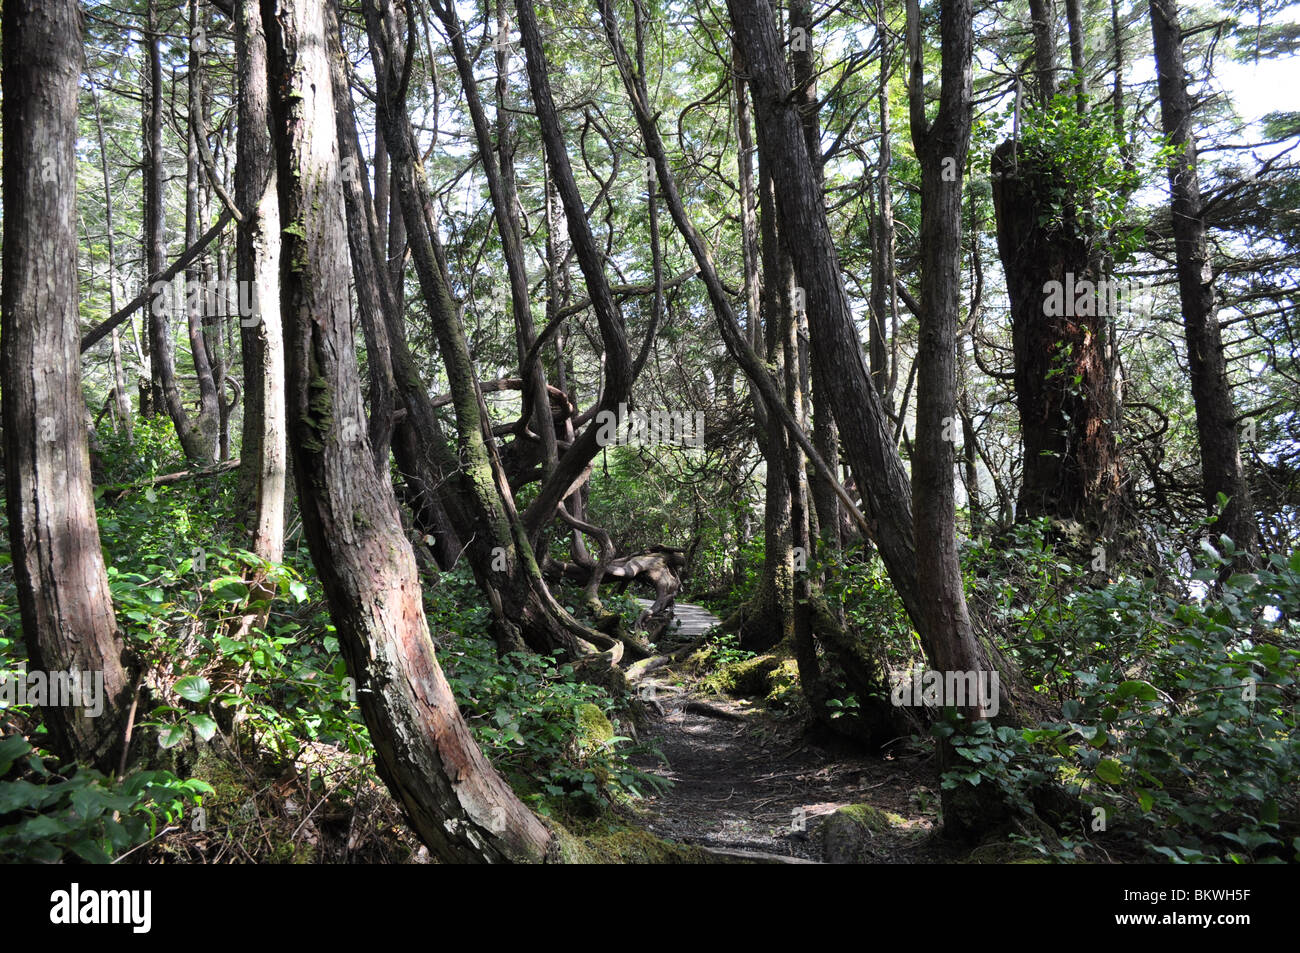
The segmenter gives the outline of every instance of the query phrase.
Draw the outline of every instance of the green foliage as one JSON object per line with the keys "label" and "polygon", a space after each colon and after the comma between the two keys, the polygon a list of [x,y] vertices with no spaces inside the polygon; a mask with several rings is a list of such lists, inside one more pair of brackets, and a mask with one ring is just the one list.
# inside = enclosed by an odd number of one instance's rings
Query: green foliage
{"label": "green foliage", "polygon": [[[1033,792],[1053,780],[1068,784],[1084,805],[1081,841],[1067,841],[1056,856],[1071,856],[1084,837],[1101,844],[1109,831],[1154,856],[1181,862],[1279,861],[1298,855],[1300,826],[1300,737],[1297,733],[1296,711],[1300,645],[1294,620],[1300,609],[1300,552],[1288,559],[1275,555],[1260,572],[1233,574],[1201,599],[1162,593],[1149,581],[1124,578],[1102,589],[1078,591],[1045,614],[1041,628],[1026,634],[1032,643],[1040,631],[1051,632],[1057,648],[1053,653],[1022,652],[1027,674],[1041,692],[1070,669],[1071,696],[1060,705],[1060,714],[1019,731],[1006,727],[944,723],[937,727],[969,766],[945,774],[944,785],[995,783],[1008,793],[1010,802],[1028,806]],[[1232,544],[1222,537],[1218,548],[1208,545],[1191,582],[1210,586],[1230,565]],[[1054,853],[1039,837],[1029,837],[1036,850]]]}
{"label": "green foliage", "polygon": [[476,739],[491,761],[519,789],[554,797],[596,798],[602,795],[640,797],[647,785],[662,784],[658,777],[633,768],[628,758],[637,750],[624,735],[592,733],[589,710],[593,707],[607,718],[616,720],[616,710],[605,689],[574,680],[572,667],[543,656],[515,652],[500,660],[491,642],[480,639],[458,640],[456,649],[442,655],[449,682]]}
{"label": "green foliage", "polygon": [[1021,130],[1020,153],[1043,181],[1044,188],[1036,191],[1048,198],[1048,210],[1040,224],[1051,230],[1067,227],[1067,219],[1076,218],[1084,227],[1083,234],[1099,237],[1116,261],[1126,261],[1143,243],[1145,232],[1131,221],[1130,197],[1169,156],[1169,149],[1161,145],[1153,162],[1137,157],[1126,159],[1125,151],[1132,148],[1115,135],[1110,103],[1095,104],[1086,116],[1078,113],[1074,93],[1064,92],[1042,107],[1032,102],[1025,104]]}
{"label": "green foliage", "polygon": [[906,668],[919,650],[919,642],[902,602],[892,584],[877,552],[865,557],[860,550],[851,548],[832,552],[822,562],[826,581],[824,593],[829,603],[840,608],[850,630],[860,633],[877,653],[888,658],[891,667]]}
{"label": "green foliage", "polygon": [[168,771],[140,771],[116,782],[90,768],[79,767],[68,777],[57,773],[48,766],[49,753],[34,749],[21,735],[0,736],[0,863],[60,863],[78,859],[92,863],[108,863],[118,854],[157,835],[161,825],[179,824],[187,804],[201,805],[203,795],[212,793],[212,788],[200,780],[180,780]]}

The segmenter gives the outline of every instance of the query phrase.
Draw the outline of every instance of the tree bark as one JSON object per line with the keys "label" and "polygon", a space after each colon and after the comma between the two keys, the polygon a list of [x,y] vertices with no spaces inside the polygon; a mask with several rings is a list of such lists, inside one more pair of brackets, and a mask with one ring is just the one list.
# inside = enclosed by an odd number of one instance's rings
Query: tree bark
{"label": "tree bark", "polygon": [[1040,103],[1046,104],[1056,95],[1058,84],[1056,73],[1056,40],[1057,30],[1053,0],[1029,0],[1031,27],[1034,39],[1033,47],[1036,70],[1036,87]]}
{"label": "tree bark", "polygon": [[[67,760],[83,759],[110,773],[119,766],[131,681],[110,594],[95,515],[80,372],[76,192],[77,99],[83,58],[80,6],[73,0],[7,0],[3,6],[3,258],[0,264],[0,376],[3,380],[4,465],[10,542],[24,635],[34,672],[82,672],[82,704],[46,705],[44,713],[52,750]],[[102,680],[102,713],[92,717],[95,698],[87,696],[86,676]]]}
{"label": "tree bark", "polygon": [[[912,139],[921,168],[921,303],[918,334],[917,420],[913,462],[917,575],[924,581],[924,633],[930,634],[927,652],[932,669],[948,673],[990,671],[991,664],[976,639],[966,603],[956,538],[954,474],[957,408],[956,333],[961,301],[962,184],[971,134],[973,33],[971,0],[950,0],[941,11],[941,81],[938,110],[932,121],[926,117],[923,53],[918,0],[907,0],[909,100]],[[1005,822],[1005,806],[998,791],[961,784],[943,790],[944,828],[948,837],[967,838]],[[956,768],[960,760],[946,738],[938,744],[940,771]],[[979,698],[959,712],[970,721],[988,717]]]}
{"label": "tree bark", "polygon": [[438,858],[446,862],[541,861],[548,857],[553,838],[489,765],[473,741],[438,664],[428,632],[413,553],[402,532],[392,491],[377,475],[365,432],[359,425],[363,412],[349,317],[346,227],[335,133],[335,115],[321,0],[263,0],[270,72],[278,91],[272,102],[277,144],[278,183],[284,227],[281,266],[292,446],[305,532],[375,744],[379,773],[408,811],[414,827]]}
{"label": "tree bark", "polygon": [[969,146],[972,108],[971,65],[973,43],[970,0],[955,0],[944,7],[941,18],[941,91],[938,111],[933,120],[926,120],[918,0],[908,0],[911,134],[922,172],[921,273],[921,305],[919,325],[916,440],[913,455],[913,481],[918,575],[927,581],[924,620],[932,641],[934,667],[948,672],[982,669],[982,653],[974,637],[965,601],[955,535],[954,461],[956,402],[955,349],[961,286],[961,195],[966,156]]}
{"label": "tree bark", "polygon": [[1087,296],[1092,314],[1075,314],[1074,299],[1064,303],[1059,316],[1050,314],[1045,307],[1047,283],[1058,282],[1064,298],[1073,298],[1075,283],[1103,281],[1104,275],[1094,271],[1082,227],[1072,210],[1066,209],[1064,225],[1052,229],[1041,224],[1056,185],[1033,158],[1024,154],[1013,139],[995,149],[991,168],[998,243],[1011,306],[1015,389],[1023,442],[1023,476],[1016,514],[1021,521],[1042,516],[1082,520],[1106,533],[1114,525],[1113,505],[1120,491],[1119,463],[1113,428],[1116,412],[1110,368],[1105,351],[1109,318],[1100,312],[1107,295]]}
{"label": "tree bark", "polygon": [[1219,512],[1218,495],[1229,498],[1215,527],[1230,537],[1240,550],[1252,551],[1257,547],[1258,531],[1241,457],[1236,418],[1217,315],[1214,273],[1207,246],[1204,207],[1198,178],[1196,142],[1192,133],[1192,107],[1187,89],[1176,0],[1149,0],[1163,128],[1170,141],[1181,152],[1168,166],[1178,279],[1202,467],[1203,491],[1210,512]]}
{"label": "tree bark", "polygon": [[270,122],[266,40],[259,0],[238,0],[234,15],[237,69],[239,74],[236,200],[245,217],[237,232],[236,277],[248,289],[253,315],[240,315],[244,390],[244,411],[239,482],[242,497],[252,503],[252,551],[271,562],[282,559],[287,466],[284,343],[281,323],[279,270],[281,221]]}
{"label": "tree bark", "polygon": [[781,42],[770,10],[759,0],[729,0],[728,6],[739,43],[749,67],[758,125],[760,154],[769,162],[776,188],[778,222],[784,233],[803,289],[810,326],[813,366],[830,393],[849,463],[862,491],[866,520],[902,600],[925,639],[923,605],[917,581],[910,484],[894,444],[878,392],[872,382],[849,310],[835,249],[798,114],[787,96],[790,83],[781,54]]}

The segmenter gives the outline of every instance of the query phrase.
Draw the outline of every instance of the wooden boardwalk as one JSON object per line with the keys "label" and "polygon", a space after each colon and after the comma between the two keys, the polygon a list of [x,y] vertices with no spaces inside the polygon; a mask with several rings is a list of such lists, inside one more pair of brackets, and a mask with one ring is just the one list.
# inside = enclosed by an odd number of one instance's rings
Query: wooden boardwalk
{"label": "wooden boardwalk", "polygon": [[[679,639],[694,639],[704,634],[710,629],[720,624],[721,620],[702,606],[678,602],[674,606],[674,636]],[[653,600],[638,597],[636,600],[643,609],[649,609]]]}

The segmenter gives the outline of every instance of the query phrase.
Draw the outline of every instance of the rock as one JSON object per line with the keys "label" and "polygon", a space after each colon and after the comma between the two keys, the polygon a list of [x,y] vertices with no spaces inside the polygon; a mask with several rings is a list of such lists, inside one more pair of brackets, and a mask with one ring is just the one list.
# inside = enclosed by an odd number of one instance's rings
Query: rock
{"label": "rock", "polygon": [[842,807],[829,816],[817,830],[822,843],[825,862],[835,864],[857,864],[874,862],[876,842],[881,834],[892,826],[904,824],[903,819],[897,815],[882,811],[868,804],[859,804]]}

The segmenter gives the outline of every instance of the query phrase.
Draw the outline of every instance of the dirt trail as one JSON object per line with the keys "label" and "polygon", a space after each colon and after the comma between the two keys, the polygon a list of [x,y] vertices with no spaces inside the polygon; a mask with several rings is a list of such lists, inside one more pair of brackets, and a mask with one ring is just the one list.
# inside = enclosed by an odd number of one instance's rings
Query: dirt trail
{"label": "dirt trail", "polygon": [[[666,758],[667,765],[646,754],[638,765],[673,782],[667,792],[647,797],[649,829],[660,836],[709,848],[760,852],[821,862],[825,856],[820,824],[841,806],[865,803],[897,816],[889,826],[869,838],[866,860],[888,863],[921,863],[945,860],[948,851],[928,836],[933,831],[938,797],[929,763],[911,758],[880,758],[822,745],[749,702],[714,696],[696,696],[668,666],[642,682],[642,696],[653,695],[657,715],[640,739],[656,746]],[[717,622],[715,618],[697,606],[677,606],[678,613],[699,627],[702,614],[710,619],[692,638]]]}

